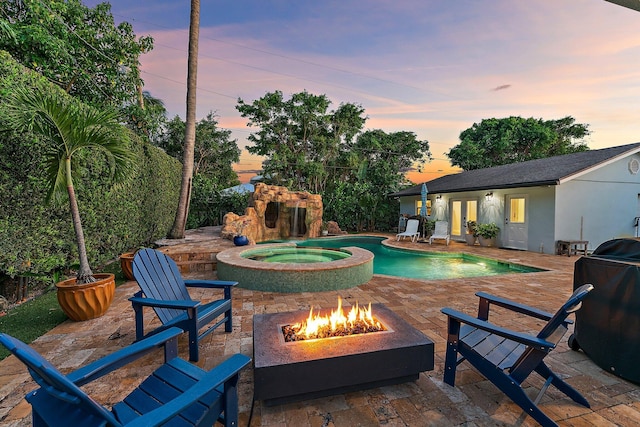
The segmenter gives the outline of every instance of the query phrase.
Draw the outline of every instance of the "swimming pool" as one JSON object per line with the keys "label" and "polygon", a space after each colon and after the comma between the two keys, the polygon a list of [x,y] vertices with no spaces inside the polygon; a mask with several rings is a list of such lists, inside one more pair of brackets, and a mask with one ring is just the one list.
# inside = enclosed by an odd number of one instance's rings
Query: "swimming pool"
{"label": "swimming pool", "polygon": [[294,242],[299,246],[333,248],[349,246],[359,247],[370,251],[374,254],[373,267],[374,274],[431,280],[489,276],[502,274],[539,272],[544,270],[532,267],[461,253],[423,252],[388,247],[381,243],[385,238],[369,236],[348,236],[344,237],[310,239]]}

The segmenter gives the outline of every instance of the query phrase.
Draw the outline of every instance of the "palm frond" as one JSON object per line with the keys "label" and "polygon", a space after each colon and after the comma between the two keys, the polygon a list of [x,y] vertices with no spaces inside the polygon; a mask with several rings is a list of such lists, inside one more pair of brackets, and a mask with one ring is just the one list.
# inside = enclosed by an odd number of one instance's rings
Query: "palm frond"
{"label": "palm frond", "polygon": [[118,113],[113,110],[101,110],[79,103],[63,94],[54,91],[46,92],[39,90],[16,89],[10,97],[7,107],[7,122],[15,129],[21,131],[31,131],[41,135],[51,142],[51,150],[43,154],[48,167],[50,186],[50,200],[57,200],[67,194],[67,186],[73,184],[66,181],[64,161],[70,159],[81,150],[94,149],[101,151],[107,156],[111,169],[111,178],[116,182],[121,182],[132,171],[133,161],[132,153],[129,149],[130,140],[128,131],[120,122]]}

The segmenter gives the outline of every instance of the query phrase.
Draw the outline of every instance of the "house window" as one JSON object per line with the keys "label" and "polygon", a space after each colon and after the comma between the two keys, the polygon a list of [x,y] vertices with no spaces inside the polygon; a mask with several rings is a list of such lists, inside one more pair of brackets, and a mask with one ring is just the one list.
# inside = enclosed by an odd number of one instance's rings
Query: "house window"
{"label": "house window", "polygon": [[[420,215],[420,213],[422,206],[422,200],[418,200],[417,202],[416,200],[416,215]],[[427,200],[426,203],[427,212],[427,216],[431,216],[431,200]]]}
{"label": "house window", "polygon": [[510,198],[510,213],[509,217],[511,223],[525,223],[525,198]]}
{"label": "house window", "polygon": [[468,200],[466,203],[466,221],[472,221],[477,222],[477,200]]}

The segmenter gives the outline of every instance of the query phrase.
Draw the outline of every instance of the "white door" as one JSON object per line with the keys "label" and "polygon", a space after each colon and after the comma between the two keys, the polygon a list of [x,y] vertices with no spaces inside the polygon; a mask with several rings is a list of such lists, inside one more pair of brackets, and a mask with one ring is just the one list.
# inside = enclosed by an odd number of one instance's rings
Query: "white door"
{"label": "white door", "polygon": [[526,250],[528,246],[528,232],[527,197],[524,195],[506,195],[505,228],[504,232],[502,245],[508,248]]}
{"label": "white door", "polygon": [[477,200],[473,199],[468,199],[466,200],[453,200],[451,203],[451,212],[450,225],[451,229],[450,234],[452,239],[456,240],[460,240],[464,239],[464,235],[466,232],[466,221],[477,221]]}
{"label": "white door", "polygon": [[457,240],[461,238],[462,228],[462,202],[459,200],[452,200],[451,204],[450,225],[450,235],[451,239]]}

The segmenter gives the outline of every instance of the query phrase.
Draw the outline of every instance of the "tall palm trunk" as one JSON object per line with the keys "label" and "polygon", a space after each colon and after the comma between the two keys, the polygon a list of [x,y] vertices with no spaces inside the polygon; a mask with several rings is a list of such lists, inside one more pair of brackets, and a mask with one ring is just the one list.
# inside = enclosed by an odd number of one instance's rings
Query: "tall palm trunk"
{"label": "tall palm trunk", "polygon": [[186,222],[188,214],[194,165],[195,132],[196,124],[196,97],[197,77],[200,4],[200,0],[191,0],[191,7],[189,41],[187,86],[186,109],[186,125],[184,147],[182,175],[182,182],[179,202],[173,226],[169,234],[169,238],[178,239],[184,238],[185,234]]}
{"label": "tall palm trunk", "polygon": [[75,233],[80,265],[79,270],[76,276],[76,283],[81,284],[90,283],[95,281],[92,271],[90,267],[86,250],[85,240],[78,206],[71,173],[71,159],[67,158],[65,161],[67,188],[73,225]]}

